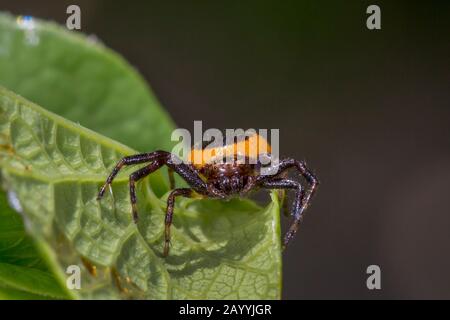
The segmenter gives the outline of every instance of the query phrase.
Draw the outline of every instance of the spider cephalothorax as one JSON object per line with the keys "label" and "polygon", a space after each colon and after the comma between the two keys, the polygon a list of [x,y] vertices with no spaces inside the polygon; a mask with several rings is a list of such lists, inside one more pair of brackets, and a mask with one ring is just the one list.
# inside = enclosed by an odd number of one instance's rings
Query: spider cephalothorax
{"label": "spider cephalothorax", "polygon": [[[243,196],[250,191],[258,188],[294,190],[295,194],[292,206],[291,214],[293,221],[284,238],[283,247],[286,247],[295,234],[301,221],[303,212],[309,204],[312,196],[318,185],[318,180],[303,162],[290,158],[280,160],[272,170],[276,174],[262,174],[263,169],[268,169],[258,159],[262,154],[257,150],[264,150],[264,157],[270,157],[270,146],[264,138],[256,134],[241,141],[219,147],[207,148],[201,147],[192,149],[188,157],[184,162],[171,153],[164,151],[157,151],[125,157],[118,162],[100,190],[97,199],[101,199],[105,191],[123,166],[147,163],[144,167],[132,173],[129,178],[130,195],[133,219],[137,222],[135,183],[165,165],[168,167],[172,192],[168,195],[165,222],[165,236],[164,255],[168,255],[170,240],[170,228],[173,216],[175,197],[180,196],[188,197],[199,196],[217,198],[225,198],[235,195]],[[300,182],[286,178],[286,171],[291,168],[295,169],[304,179],[308,186],[305,190]],[[178,174],[189,184],[190,188],[175,188],[173,174],[174,170]],[[233,157],[224,157],[230,153]]]}

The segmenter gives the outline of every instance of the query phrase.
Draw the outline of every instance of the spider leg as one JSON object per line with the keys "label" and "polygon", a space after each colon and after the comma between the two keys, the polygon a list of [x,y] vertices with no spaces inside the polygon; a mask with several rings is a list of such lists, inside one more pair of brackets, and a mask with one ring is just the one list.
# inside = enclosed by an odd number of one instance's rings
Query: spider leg
{"label": "spider leg", "polygon": [[289,229],[284,238],[283,245],[283,250],[284,250],[297,231],[299,225],[302,219],[302,215],[305,208],[303,204],[305,194],[303,188],[299,182],[291,180],[286,179],[274,178],[274,179],[266,181],[261,184],[262,187],[268,189],[279,189],[284,190],[288,189],[295,190],[295,196],[294,200],[292,204],[292,211],[293,221]]}
{"label": "spider leg", "polygon": [[[301,217],[302,214],[310,204],[312,197],[316,191],[319,184],[319,180],[317,178],[306,166],[305,162],[296,160],[291,158],[286,159],[282,160],[279,166],[279,172],[282,173],[287,170],[291,168],[295,168],[306,181],[308,183],[308,187],[304,196],[301,202],[300,208],[297,214]],[[292,239],[296,232],[299,225],[293,224],[286,234],[285,239],[285,246],[289,243],[290,239]],[[296,219],[295,215],[293,219]]]}
{"label": "spider leg", "polygon": [[[174,171],[184,178],[189,185],[196,191],[201,194],[209,193],[207,184],[198,176],[197,172],[187,165],[183,163],[175,163],[170,153],[161,151],[157,154],[159,158],[147,166],[131,174],[129,179],[130,191],[130,197],[132,208],[133,221],[136,223],[138,219],[138,215],[136,205],[136,201],[135,182],[147,176],[160,168],[164,165],[168,166],[169,172],[172,172],[172,179]],[[178,191],[183,189],[174,189]]]}
{"label": "spider leg", "polygon": [[278,173],[274,176],[267,175],[263,176],[259,176],[254,184],[260,184],[264,182],[272,179],[275,177],[279,177],[284,175],[286,171],[292,168],[296,169],[300,174],[306,181],[308,185],[302,206],[304,207],[303,210],[307,208],[310,202],[312,197],[316,191],[319,184],[319,181],[315,175],[308,169],[306,165],[303,161],[299,161],[291,158],[288,158],[281,161],[278,166]]}
{"label": "spider leg", "polygon": [[208,195],[218,197],[224,196],[214,186],[203,181],[195,168],[191,165],[183,162],[170,153],[165,151],[155,151],[155,152],[126,157],[120,160],[115,167],[100,190],[97,199],[101,199],[107,186],[111,185],[113,180],[123,166],[149,162],[150,164],[132,173],[129,178],[130,197],[134,222],[137,222],[138,216],[136,205],[136,200],[135,183],[165,165],[169,168],[169,177],[172,186],[173,180],[173,171],[179,175],[189,184],[191,188],[186,188],[174,189],[169,195],[168,199],[165,223],[165,236],[164,255],[168,255],[170,240],[170,226],[172,221],[174,201],[176,196],[180,196],[190,197],[195,192],[202,195]]}
{"label": "spider leg", "polygon": [[169,194],[167,201],[167,205],[165,219],[165,232],[164,253],[163,251],[164,257],[168,255],[170,247],[170,227],[172,223],[173,213],[174,209],[175,199],[177,196],[192,197],[193,193],[193,190],[189,188],[181,188],[175,189]]}
{"label": "spider leg", "polygon": [[135,223],[137,223],[138,219],[138,214],[136,204],[137,203],[135,187],[135,183],[160,168],[165,163],[160,160],[157,160],[152,163],[132,173],[129,177],[129,186],[130,198],[132,209],[132,216]]}
{"label": "spider leg", "polygon": [[96,199],[100,200],[103,196],[106,189],[112,182],[123,166],[134,165],[142,163],[154,161],[164,154],[160,151],[155,151],[155,152],[140,154],[125,157],[120,160],[116,165],[108,177],[105,183],[101,188]]}
{"label": "spider leg", "polygon": [[[211,188],[206,182],[202,180],[197,171],[190,165],[183,162],[170,153],[166,152],[165,165],[166,163],[167,167],[175,172],[185,180],[194,191],[198,193],[203,195],[210,194]],[[216,191],[215,189],[211,191]]]}

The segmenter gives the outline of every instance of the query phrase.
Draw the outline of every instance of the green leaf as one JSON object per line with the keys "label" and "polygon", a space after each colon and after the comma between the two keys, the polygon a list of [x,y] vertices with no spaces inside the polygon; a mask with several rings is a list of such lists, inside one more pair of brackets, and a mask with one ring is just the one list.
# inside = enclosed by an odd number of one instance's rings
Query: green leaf
{"label": "green leaf", "polygon": [[29,292],[16,289],[8,287],[4,287],[0,286],[0,300],[42,300],[51,299],[50,297],[34,294]]}
{"label": "green leaf", "polygon": [[55,281],[52,275],[47,272],[41,271],[37,269],[6,263],[0,263],[0,282],[8,286],[11,286],[24,291],[37,294],[63,298],[67,297],[62,289]]}
{"label": "green leaf", "polygon": [[171,150],[170,136],[174,126],[172,121],[163,109],[140,75],[117,54],[105,47],[92,36],[88,38],[79,33],[69,31],[52,23],[44,22],[37,19],[28,20],[23,18],[0,13],[0,84],[57,114],[141,151],[154,150],[158,148]]}
{"label": "green leaf", "polygon": [[[63,270],[70,264],[82,265],[82,289],[76,292],[81,298],[114,298],[179,299],[186,298],[205,299],[210,298],[275,299],[280,297],[281,267],[279,208],[275,193],[272,193],[272,202],[264,209],[247,200],[233,199],[229,201],[179,199],[175,210],[171,254],[165,259],[162,254],[165,197],[159,199],[152,190],[155,184],[162,184],[163,180],[159,172],[154,173],[150,184],[146,178],[138,187],[138,207],[140,218],[138,225],[132,223],[127,180],[130,169],[120,174],[113,185],[113,196],[106,197],[100,202],[96,201],[96,194],[112,167],[121,157],[136,152],[121,144],[51,113],[4,89],[0,89],[0,146],[0,165],[5,188],[16,193],[27,218],[27,222],[33,235],[49,244]],[[97,272],[95,276],[86,271],[94,266]]]}
{"label": "green leaf", "polygon": [[[21,104],[28,106],[32,105],[4,91],[5,105],[13,101],[22,101],[8,111],[19,108],[21,112],[0,116],[0,164],[3,168],[4,184],[7,189],[16,192],[25,211],[30,231],[36,238],[39,250],[60,284],[64,281],[63,272],[69,264],[83,265],[83,290],[71,293],[84,298],[171,298],[192,297],[197,298],[250,297],[279,298],[281,269],[279,242],[278,205],[275,198],[268,208],[260,208],[248,201],[233,200],[229,202],[179,200],[174,221],[173,246],[170,257],[161,258],[162,230],[165,202],[159,198],[167,189],[167,184],[159,172],[152,175],[149,180],[141,184],[139,199],[141,218],[138,228],[130,222],[126,172],[114,184],[115,206],[108,197],[99,205],[93,199],[111,167],[119,157],[136,152],[67,121],[35,107],[22,114]],[[97,43],[52,24],[34,20],[34,28],[28,28],[10,15],[0,15],[0,83],[63,116],[140,150],[170,149],[169,138],[173,125],[139,75],[116,54]],[[0,297],[12,296],[25,298],[30,293],[0,285]],[[87,271],[92,263],[97,266],[97,276],[91,276]]]}
{"label": "green leaf", "polygon": [[[101,45],[82,35],[70,32],[56,25],[33,19],[33,27],[22,18],[0,13],[0,83],[5,85],[24,95],[77,122],[114,137],[137,148],[164,148],[169,145],[168,139],[174,124],[162,109],[149,89],[137,72],[115,53]],[[15,263],[33,268],[47,265],[32,240],[23,234],[23,224],[19,216],[4,204],[0,208],[0,214],[5,214],[0,221],[0,245],[13,243],[1,257],[0,262],[12,258],[16,259]],[[0,296],[5,297],[12,292],[12,298],[27,297],[29,293],[10,288],[1,288]],[[164,184],[155,183],[156,194],[164,193],[167,189]],[[12,218],[19,231],[15,232],[8,222]],[[54,270],[53,276],[58,278],[58,270]],[[149,124],[154,127],[149,133]],[[0,192],[0,197],[5,198],[4,194]],[[46,247],[43,243],[37,247]],[[30,298],[36,297],[31,294]]]}
{"label": "green leaf", "polygon": [[23,227],[22,220],[19,215],[7,206],[7,200],[4,193],[0,193],[0,298],[18,299],[23,298],[31,299],[60,298],[70,298],[71,295],[53,274],[48,265],[41,257],[34,243],[26,233]]}

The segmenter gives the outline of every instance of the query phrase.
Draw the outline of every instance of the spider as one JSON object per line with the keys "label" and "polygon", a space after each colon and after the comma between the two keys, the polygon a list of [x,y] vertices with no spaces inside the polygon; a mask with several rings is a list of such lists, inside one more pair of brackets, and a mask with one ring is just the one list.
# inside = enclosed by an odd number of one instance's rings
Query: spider
{"label": "spider", "polygon": [[[184,162],[170,152],[158,151],[128,156],[121,159],[115,166],[98,193],[97,200],[102,198],[106,190],[123,166],[135,165],[143,163],[148,163],[144,167],[132,173],[129,177],[129,189],[133,220],[137,224],[138,218],[135,183],[165,165],[168,167],[170,186],[172,190],[167,199],[167,205],[165,217],[164,248],[164,256],[168,256],[170,244],[170,229],[173,217],[175,198],[180,196],[187,197],[204,197],[224,199],[234,196],[245,196],[252,190],[261,188],[266,189],[291,190],[295,191],[291,212],[292,222],[284,237],[283,246],[283,251],[296,233],[303,214],[318,186],[319,182],[315,175],[307,168],[305,163],[291,158],[280,160],[275,168],[275,174],[269,175],[260,173],[264,165],[259,161],[248,161],[256,157],[264,156],[257,150],[266,150],[265,156],[270,158],[270,146],[266,139],[260,135],[254,134],[234,143],[218,147],[202,146],[192,148],[188,157],[188,161]],[[287,178],[287,171],[292,168],[296,170],[305,180],[308,186],[304,189],[300,182]],[[191,188],[175,188],[174,172],[181,176]],[[224,161],[224,154],[231,151],[233,160]],[[201,161],[193,161],[193,159],[201,159]]]}

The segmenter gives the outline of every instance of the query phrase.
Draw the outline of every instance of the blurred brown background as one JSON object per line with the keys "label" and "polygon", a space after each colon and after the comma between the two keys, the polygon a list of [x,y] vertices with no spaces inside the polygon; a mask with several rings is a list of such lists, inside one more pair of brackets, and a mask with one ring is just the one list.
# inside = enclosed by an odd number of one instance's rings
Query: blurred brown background
{"label": "blurred brown background", "polygon": [[[287,299],[323,298],[450,298],[450,90],[450,2],[446,1],[357,1],[288,1],[278,2],[248,1],[221,1],[98,1],[1,0],[0,9],[65,23],[67,5],[77,3],[82,9],[82,32],[96,35],[108,46],[119,52],[143,74],[179,126],[192,129],[194,120],[204,120],[204,127],[231,128],[280,128],[282,154],[306,160],[321,179],[322,185],[297,237],[285,255],[283,297]],[[371,31],[366,28],[366,7],[371,4],[380,5],[382,14],[382,30]],[[369,291],[366,286],[366,267],[372,264],[380,265],[382,274],[381,290]]]}

